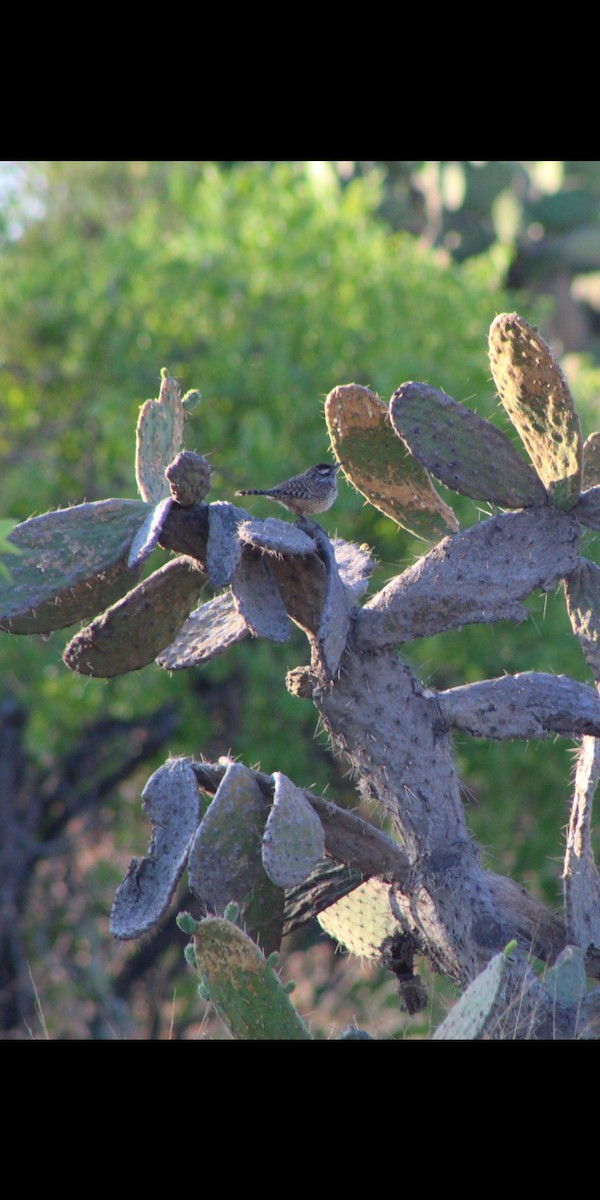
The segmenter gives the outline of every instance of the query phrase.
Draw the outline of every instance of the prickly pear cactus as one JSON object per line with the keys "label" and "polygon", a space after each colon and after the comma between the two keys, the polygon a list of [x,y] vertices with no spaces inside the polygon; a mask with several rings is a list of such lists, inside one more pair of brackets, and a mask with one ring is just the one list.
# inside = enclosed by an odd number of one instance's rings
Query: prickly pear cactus
{"label": "prickly pear cactus", "polygon": [[[0,628],[16,632],[41,632],[93,616],[65,650],[66,665],[85,674],[107,676],[137,669],[154,660],[167,671],[200,665],[249,634],[282,643],[291,638],[292,622],[307,635],[311,661],[287,673],[289,691],[314,705],[336,751],[343,755],[363,796],[386,814],[396,840],[297,786],[279,770],[268,776],[228,760],[217,764],[179,760],[145,794],[154,832],[148,855],[131,866],[116,908],[117,937],[138,936],[148,926],[128,904],[150,884],[150,921],[162,915],[187,861],[193,895],[207,917],[194,932],[195,956],[205,989],[236,1037],[309,1036],[260,949],[276,948],[282,935],[320,914],[322,925],[359,955],[376,955],[398,976],[400,992],[422,1002],[411,962],[421,952],[466,993],[437,1036],[572,1036],[598,1021],[582,983],[582,969],[600,978],[600,882],[592,846],[592,800],[600,774],[600,698],[597,690],[572,679],[528,671],[440,691],[425,686],[397,653],[402,644],[470,623],[523,619],[531,590],[551,591],[564,583],[571,625],[600,684],[600,571],[580,553],[579,525],[600,528],[600,490],[595,439],[583,451],[577,416],[564,376],[538,332],[513,313],[495,319],[490,332],[490,355],[498,392],[531,460],[531,467],[501,432],[429,384],[401,383],[387,408],[373,392],[353,384],[332,390],[325,409],[333,448],[348,477],[370,502],[418,536],[441,541],[363,604],[372,561],[365,549],[328,536],[316,522],[257,521],[229,502],[205,503],[211,473],[205,458],[180,451],[185,407],[175,383],[164,375],[159,400],[143,405],[138,429],[137,478],[145,502],[116,500],[46,515],[13,530],[0,584]],[[499,740],[560,735],[581,738],[565,861],[565,924],[561,924],[521,888],[484,870],[467,827],[452,745],[452,729]],[[505,510],[462,531],[431,483],[431,475],[455,491]],[[565,944],[565,929],[576,952],[542,983],[529,969],[527,954],[553,963]],[[177,556],[138,584],[138,571],[159,543]],[[228,589],[195,608],[204,585]],[[234,901],[245,932],[225,919]],[[215,797],[207,809],[198,801],[198,788]],[[581,494],[583,457],[589,488]]]}
{"label": "prickly pear cactus", "polygon": [[194,949],[203,995],[210,1000],[235,1039],[310,1040],[310,1033],[298,1014],[278,975],[251,939],[240,929],[223,918],[208,918],[200,923],[194,935]]}

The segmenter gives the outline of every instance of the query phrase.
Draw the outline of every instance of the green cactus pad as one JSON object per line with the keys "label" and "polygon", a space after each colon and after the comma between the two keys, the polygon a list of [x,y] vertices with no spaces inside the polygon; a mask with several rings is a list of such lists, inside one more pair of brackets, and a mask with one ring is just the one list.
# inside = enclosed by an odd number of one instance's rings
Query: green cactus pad
{"label": "green cactus pad", "polygon": [[182,404],[186,413],[191,414],[196,410],[202,399],[202,394],[196,389],[191,389],[182,397]]}
{"label": "green cactus pad", "polygon": [[297,1012],[278,976],[252,941],[236,926],[220,918],[209,918],[201,923],[194,937],[195,954],[202,985],[219,1016],[236,1039],[267,1040],[310,1040],[310,1034]]}
{"label": "green cactus pad", "polygon": [[588,489],[600,485],[600,432],[594,432],[585,441],[583,447],[583,488]]}
{"label": "green cactus pad", "polygon": [[580,423],[568,385],[552,352],[536,330],[516,314],[500,314],[492,324],[489,336],[489,349],[491,369],[500,398],[520,436],[536,470],[554,505],[568,511],[576,502],[582,486],[582,443]]}
{"label": "green cactus pad", "polygon": [[134,500],[111,499],[106,501],[81,505],[33,518],[15,527],[8,540],[21,552],[17,555],[7,555],[4,560],[10,572],[10,580],[0,579],[0,628],[15,634],[41,633],[63,628],[94,615],[123,596],[137,581],[140,570],[127,568],[127,558],[131,545],[150,512],[148,504]]}
{"label": "green cactus pad", "polygon": [[189,860],[189,883],[194,894],[219,915],[223,915],[228,904],[233,900],[240,905],[240,923],[267,954],[279,948],[283,924],[284,892],[269,879],[262,862],[261,845],[269,808],[251,772],[240,763],[230,763],[195,837]]}
{"label": "green cactus pad", "polygon": [[201,818],[201,805],[197,780],[187,758],[170,759],[150,777],[143,791],[143,807],[153,826],[152,838],[147,856],[141,860],[133,858],[126,876],[116,892],[110,923],[111,934],[120,939],[136,939],[153,927],[166,912],[186,863],[193,838]]}
{"label": "green cactus pad", "polygon": [[147,400],[140,410],[137,428],[136,451],[136,480],[142,498],[150,503],[156,504],[171,494],[165,474],[165,470],[179,452],[182,443],[184,423],[184,411],[177,382],[164,373],[162,378],[159,399]]}
{"label": "green cactus pad", "polygon": [[503,952],[494,956],[481,973],[469,986],[443,1022],[434,1033],[434,1040],[475,1040],[481,1038],[491,1026],[497,1016],[502,1003],[511,969],[511,957]]}
{"label": "green cactus pad", "polygon": [[325,839],[323,827],[319,818],[301,790],[280,772],[273,772],[275,786],[273,805],[266,824],[262,841],[262,862],[269,877],[278,887],[286,889],[296,886],[305,880],[324,856],[325,850]]}
{"label": "green cactus pad", "polygon": [[600,681],[600,567],[585,559],[581,559],[579,567],[565,579],[564,584],[568,611],[573,631],[579,640],[586,660],[594,675],[595,681]]}
{"label": "green cactus pad", "polygon": [[446,486],[473,499],[484,500],[508,509],[519,509],[546,501],[546,492],[538,477],[514,448],[505,434],[441,391],[422,383],[407,382],[399,387],[390,400],[390,415],[395,431],[422,465]]}
{"label": "green cactus pad", "polygon": [[195,605],[206,580],[196,568],[195,560],[182,556],[172,560],[140,584],[73,638],[64,652],[64,661],[71,670],[87,675],[105,678],[137,670],[151,662],[169,645]]}
{"label": "green cactus pad", "polygon": [[228,591],[201,606],[191,613],[169,646],[165,648],[157,658],[157,664],[166,670],[177,670],[197,666],[217,656],[249,634],[249,629],[243,617],[237,612],[231,592]]}
{"label": "green cactus pad", "polygon": [[326,399],[325,412],[329,434],[334,452],[350,482],[371,503],[417,537],[436,541],[450,532],[457,532],[458,524],[453,512],[436,492],[426,471],[404,447],[392,431],[388,408],[378,396],[367,388],[356,384],[335,387]]}
{"label": "green cactus pad", "polygon": [[385,884],[375,878],[371,878],[318,915],[319,923],[326,933],[344,946],[353,954],[362,958],[378,958],[383,941],[398,931],[398,924],[390,908],[389,884]]}

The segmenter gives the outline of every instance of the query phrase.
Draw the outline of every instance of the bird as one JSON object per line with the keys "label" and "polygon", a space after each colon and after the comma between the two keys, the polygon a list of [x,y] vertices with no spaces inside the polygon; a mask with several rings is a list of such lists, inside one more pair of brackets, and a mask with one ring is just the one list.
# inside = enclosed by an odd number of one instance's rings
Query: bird
{"label": "bird", "polygon": [[337,497],[337,472],[342,464],[339,462],[335,464],[321,463],[308,469],[302,474],[294,476],[270,489],[245,489],[238,491],[235,495],[262,495],[276,501],[300,518],[309,516],[326,511],[333,505]]}

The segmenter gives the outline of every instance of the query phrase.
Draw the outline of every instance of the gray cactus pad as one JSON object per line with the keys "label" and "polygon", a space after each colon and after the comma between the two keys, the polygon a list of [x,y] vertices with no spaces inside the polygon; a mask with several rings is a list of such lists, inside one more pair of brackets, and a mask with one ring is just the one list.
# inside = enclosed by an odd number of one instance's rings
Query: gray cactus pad
{"label": "gray cactus pad", "polygon": [[240,565],[232,581],[231,588],[236,608],[253,634],[281,643],[289,640],[291,633],[291,625],[276,582],[267,559],[253,548],[247,546],[244,551]]}
{"label": "gray cactus pad", "polygon": [[594,675],[595,680],[600,682],[600,569],[596,564],[581,558],[579,567],[565,579],[564,583],[568,612],[573,630],[579,640],[586,660]]}
{"label": "gray cactus pad", "polygon": [[582,493],[572,511],[577,520],[591,528],[596,529],[600,529],[600,486],[595,486]]}
{"label": "gray cactus pad", "polygon": [[325,840],[323,828],[319,818],[301,790],[280,772],[273,772],[275,787],[273,804],[265,827],[262,846],[262,861],[269,878],[279,887],[287,889],[302,883],[311,873],[324,854]]}
{"label": "gray cactus pad", "polygon": [[224,652],[228,648],[248,635],[249,629],[244,619],[237,611],[231,592],[227,591],[192,612],[181,628],[173,641],[157,658],[157,664],[167,670],[175,670],[197,666]]}
{"label": "gray cactus pad", "polygon": [[15,527],[8,538],[22,553],[3,556],[11,577],[8,581],[0,577],[0,628],[16,634],[41,633],[65,627],[94,615],[123,595],[138,581],[139,570],[126,568],[130,546],[149,515],[148,505],[138,500],[111,499],[106,501],[81,505],[31,519]]}
{"label": "gray cactus pad", "polygon": [[573,737],[588,734],[600,737],[600,699],[595,689],[575,681],[569,677],[532,672],[525,672],[461,686],[437,694],[437,703],[447,723],[477,736],[505,740],[512,738],[542,738],[553,732]]}
{"label": "gray cactus pad", "polygon": [[171,498],[166,498],[156,505],[149,514],[132,543],[128,559],[128,568],[141,567],[158,544],[161,531],[172,504]]}
{"label": "gray cactus pad", "polygon": [[224,587],[230,583],[240,564],[242,552],[238,529],[244,517],[244,511],[227,502],[213,502],[208,508],[209,532],[206,556],[206,565],[210,580],[216,588]]}
{"label": "gray cactus pad", "polygon": [[259,938],[262,949],[267,953],[278,947],[283,924],[284,892],[272,883],[265,871],[261,858],[261,843],[269,807],[250,771],[240,763],[231,763],[198,830],[191,850],[189,864],[189,882],[193,893],[218,914],[223,914],[228,903],[234,901],[240,905],[241,922],[253,938]]}
{"label": "gray cactus pad", "polygon": [[139,669],[153,661],[164,648],[169,645],[195,605],[204,583],[204,576],[194,567],[194,560],[180,556],[166,564],[75,636],[64,651],[64,661],[69,668],[82,674],[104,677],[108,677]]}
{"label": "gray cactus pad", "polygon": [[407,382],[398,388],[390,402],[390,413],[393,426],[421,464],[446,486],[470,498],[485,500],[508,509],[517,509],[546,501],[545,489],[535,473],[518,453],[504,433],[437,389],[421,383]]}
{"label": "gray cactus pad", "polygon": [[268,518],[263,521],[257,520],[245,520],[239,530],[239,536],[242,541],[274,555],[298,555],[303,556],[315,553],[315,544],[311,537],[293,524],[273,518]]}
{"label": "gray cactus pad", "polygon": [[317,636],[317,651],[323,668],[329,679],[333,678],[339,667],[346,645],[350,622],[348,595],[339,573],[333,548],[327,537],[318,529],[314,535],[326,568],[326,593]]}
{"label": "gray cactus pad", "polygon": [[367,589],[369,578],[375,568],[375,564],[366,546],[361,546],[336,538],[331,540],[334,548],[335,558],[339,574],[348,593],[349,600],[353,603],[357,603]]}
{"label": "gray cactus pad", "polygon": [[186,863],[192,841],[201,817],[201,805],[196,777],[187,759],[173,759],[164,764],[149,779],[143,791],[143,806],[154,828],[147,856],[140,860],[133,858],[126,876],[116,892],[110,923],[111,934],[120,939],[137,938],[150,929],[166,912]]}

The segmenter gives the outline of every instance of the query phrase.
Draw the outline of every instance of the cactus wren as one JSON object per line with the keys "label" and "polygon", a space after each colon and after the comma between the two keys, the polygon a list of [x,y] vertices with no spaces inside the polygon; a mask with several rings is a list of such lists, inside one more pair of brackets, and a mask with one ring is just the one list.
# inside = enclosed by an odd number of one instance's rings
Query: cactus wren
{"label": "cactus wren", "polygon": [[254,489],[245,489],[236,493],[236,495],[262,495],[275,500],[298,517],[304,517],[327,511],[337,499],[337,472],[342,463],[330,464],[322,463],[308,469],[305,473],[293,477],[268,490]]}

